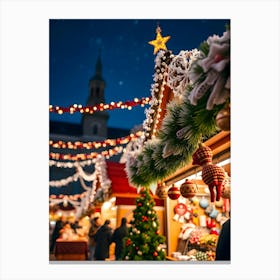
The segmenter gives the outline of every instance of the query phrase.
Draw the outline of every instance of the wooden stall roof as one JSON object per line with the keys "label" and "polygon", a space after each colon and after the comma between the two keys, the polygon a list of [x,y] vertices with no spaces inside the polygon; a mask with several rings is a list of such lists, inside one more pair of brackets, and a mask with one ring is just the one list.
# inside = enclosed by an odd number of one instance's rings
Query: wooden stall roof
{"label": "wooden stall roof", "polygon": [[[111,196],[117,197],[116,198],[116,205],[135,205],[136,201],[136,198],[140,196],[139,195],[136,188],[130,185],[125,170],[125,164],[116,162],[113,162],[107,161],[107,172],[108,176],[111,181]],[[164,202],[164,201],[157,198],[157,196],[153,196],[154,199],[157,206],[163,206]]]}

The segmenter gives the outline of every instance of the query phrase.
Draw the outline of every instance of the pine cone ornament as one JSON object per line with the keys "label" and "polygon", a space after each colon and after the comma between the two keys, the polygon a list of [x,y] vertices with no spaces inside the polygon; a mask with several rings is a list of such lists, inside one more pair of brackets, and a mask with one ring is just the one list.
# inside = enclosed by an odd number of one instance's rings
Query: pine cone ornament
{"label": "pine cone ornament", "polygon": [[[199,165],[203,167],[202,172],[202,179],[208,186],[210,192],[211,202],[218,201],[220,200],[221,194],[221,189],[224,184],[225,178],[225,171],[223,168],[216,165],[212,164],[212,158],[213,154],[211,149],[208,147],[202,144],[200,144],[198,149],[196,151],[192,156],[193,160],[192,164],[195,165]],[[216,190],[216,194],[215,196],[214,187]]]}

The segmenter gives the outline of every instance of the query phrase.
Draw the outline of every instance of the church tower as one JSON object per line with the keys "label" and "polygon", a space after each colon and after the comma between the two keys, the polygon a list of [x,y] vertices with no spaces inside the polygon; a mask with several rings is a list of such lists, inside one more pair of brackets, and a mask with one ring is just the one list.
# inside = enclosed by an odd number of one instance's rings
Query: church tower
{"label": "church tower", "polygon": [[[102,140],[107,138],[107,123],[109,116],[108,111],[99,111],[92,114],[84,114],[82,119],[83,129],[83,136],[87,138],[89,137],[95,140]],[[104,88],[105,90],[105,82],[102,76],[102,66],[100,54],[97,60],[95,74],[89,81],[89,95],[86,106],[94,106],[101,103],[105,103]]]}

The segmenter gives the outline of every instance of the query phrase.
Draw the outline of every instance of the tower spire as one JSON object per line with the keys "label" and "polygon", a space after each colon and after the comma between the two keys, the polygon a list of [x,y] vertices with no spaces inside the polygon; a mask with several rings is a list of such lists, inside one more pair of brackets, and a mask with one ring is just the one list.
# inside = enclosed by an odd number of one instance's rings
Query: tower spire
{"label": "tower spire", "polygon": [[96,65],[96,73],[95,75],[101,78],[102,76],[102,70],[101,55],[101,50],[99,47],[98,57]]}
{"label": "tower spire", "polygon": [[[83,115],[83,135],[87,137],[96,137],[99,139],[103,139],[107,137],[107,123],[109,116],[108,111],[100,111],[93,114],[89,114],[87,113]],[[104,88],[105,90],[105,82],[102,76],[101,50],[99,48],[98,56],[96,64],[95,74],[93,76],[89,81],[89,95],[87,101],[87,106],[95,106],[98,104],[105,103]]]}
{"label": "tower spire", "polygon": [[98,56],[96,64],[95,73],[91,80],[99,80],[103,81],[102,74],[102,69],[101,54],[101,49],[99,49],[98,54]]}

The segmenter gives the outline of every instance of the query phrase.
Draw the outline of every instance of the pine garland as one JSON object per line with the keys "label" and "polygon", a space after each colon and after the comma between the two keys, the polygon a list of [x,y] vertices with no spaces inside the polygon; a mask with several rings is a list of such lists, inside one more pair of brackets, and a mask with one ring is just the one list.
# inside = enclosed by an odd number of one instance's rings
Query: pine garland
{"label": "pine garland", "polygon": [[[215,117],[223,105],[215,106],[213,110],[205,110],[205,103],[208,97],[206,96],[200,100],[197,106],[191,105],[186,97],[182,104],[178,104],[174,102],[170,103],[168,107],[168,115],[163,121],[162,127],[159,132],[158,138],[147,141],[141,153],[136,159],[136,166],[132,166],[129,168],[134,169],[134,173],[130,179],[131,183],[136,186],[148,186],[168,176],[174,172],[179,168],[190,162],[192,155],[198,147],[198,143],[202,141],[203,137],[207,137],[212,136],[219,131],[216,126]],[[176,135],[176,131],[185,127],[189,127],[190,134],[189,137],[184,136],[181,140]],[[164,158],[163,153],[167,143],[173,152],[172,154]]]}
{"label": "pine garland", "polygon": [[162,123],[161,129],[160,130],[158,134],[158,138],[164,143],[168,144],[173,150],[173,153],[178,154],[182,154],[183,150],[184,152],[185,141],[176,137],[176,132],[184,127],[177,121],[179,119],[181,112],[183,108],[181,104],[175,101],[173,101],[168,104],[167,109],[167,113]]}

